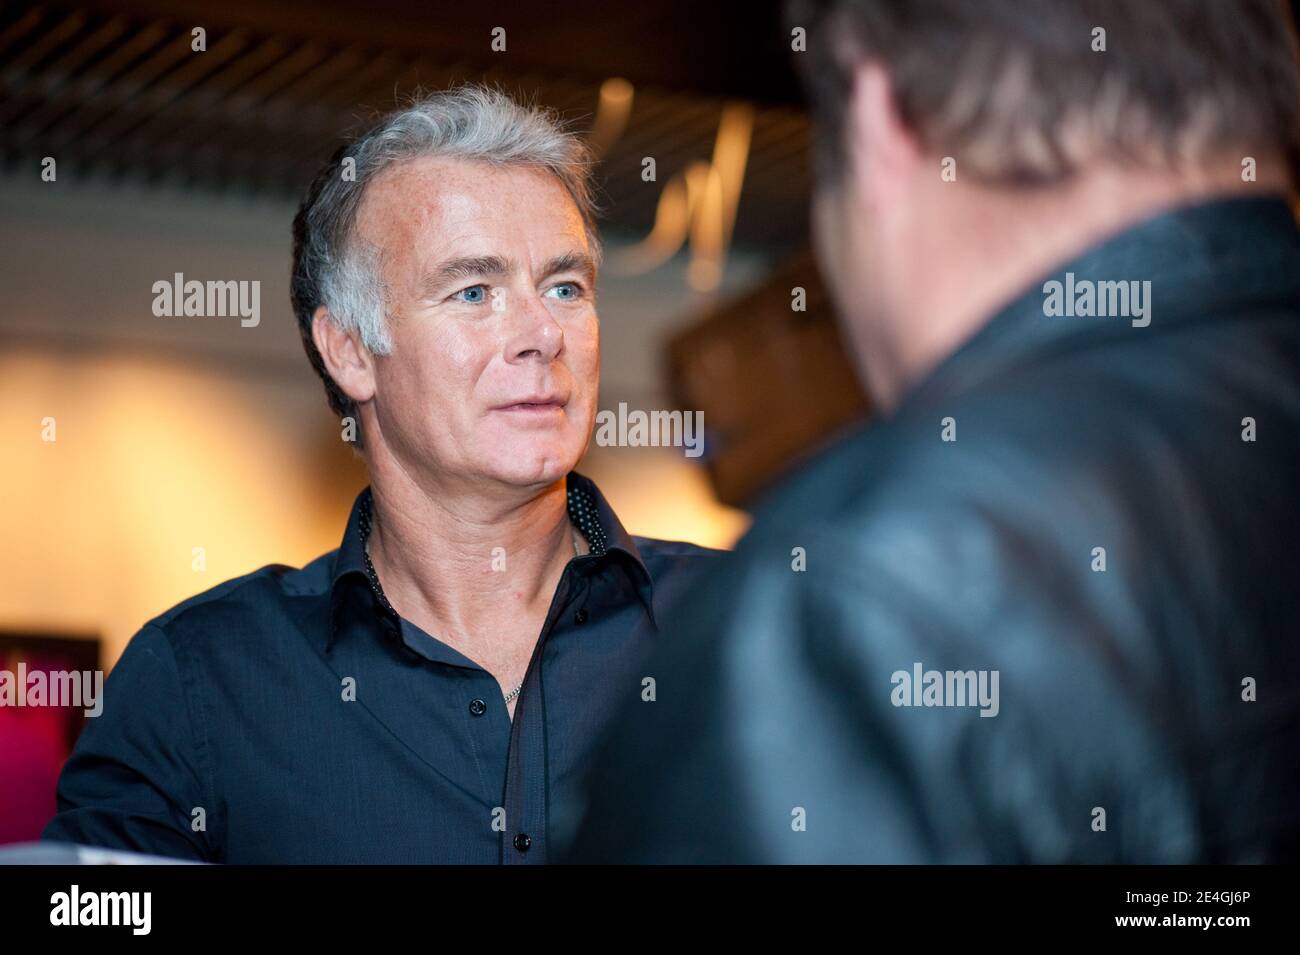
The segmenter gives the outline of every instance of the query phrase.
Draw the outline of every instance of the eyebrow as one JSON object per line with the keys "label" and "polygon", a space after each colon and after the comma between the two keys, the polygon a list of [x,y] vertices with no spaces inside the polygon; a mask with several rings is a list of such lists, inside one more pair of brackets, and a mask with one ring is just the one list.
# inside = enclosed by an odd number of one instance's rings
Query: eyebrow
{"label": "eyebrow", "polygon": [[[507,275],[515,269],[515,262],[507,257],[496,255],[455,257],[434,267],[424,278],[421,288],[426,297],[440,291],[457,280]],[[594,286],[596,278],[596,267],[592,256],[581,252],[567,252],[553,257],[545,262],[540,270],[539,281],[564,272],[577,272],[587,281],[589,286]]]}
{"label": "eyebrow", "polygon": [[587,281],[589,287],[594,286],[596,279],[596,266],[594,260],[589,254],[578,252],[569,252],[553,257],[543,264],[539,278],[543,280],[559,273],[576,272]]}
{"label": "eyebrow", "polygon": [[507,258],[495,255],[457,257],[443,262],[430,271],[423,280],[422,289],[427,296],[441,290],[457,280],[509,274],[514,264]]}

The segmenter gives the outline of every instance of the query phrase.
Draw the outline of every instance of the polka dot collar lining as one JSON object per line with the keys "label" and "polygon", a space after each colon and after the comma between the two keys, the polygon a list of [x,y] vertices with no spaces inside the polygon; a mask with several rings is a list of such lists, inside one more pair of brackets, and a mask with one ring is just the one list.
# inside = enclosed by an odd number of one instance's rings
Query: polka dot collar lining
{"label": "polka dot collar lining", "polygon": [[[588,542],[591,554],[601,556],[606,554],[608,546],[607,536],[599,521],[598,510],[595,500],[588,490],[569,481],[567,491],[567,511],[570,520]],[[362,501],[359,526],[363,558],[366,572],[372,592],[383,609],[392,616],[398,616],[384,593],[366,546],[372,529],[373,499],[371,491],[367,489]]]}

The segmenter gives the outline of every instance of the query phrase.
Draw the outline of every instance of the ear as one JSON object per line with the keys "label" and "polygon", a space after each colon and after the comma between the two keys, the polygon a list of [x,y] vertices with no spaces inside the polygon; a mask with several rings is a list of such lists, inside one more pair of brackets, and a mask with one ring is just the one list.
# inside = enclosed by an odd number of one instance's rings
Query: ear
{"label": "ear", "polygon": [[866,60],[855,66],[846,126],[849,172],[857,189],[873,210],[887,209],[900,191],[897,187],[919,172],[924,159],[918,139],[901,117],[890,76],[878,61]]}
{"label": "ear", "polygon": [[371,399],[375,393],[374,358],[361,343],[356,332],[342,329],[333,319],[326,306],[320,305],[313,315],[312,330],[313,341],[321,355],[327,371],[344,394],[359,404]]}

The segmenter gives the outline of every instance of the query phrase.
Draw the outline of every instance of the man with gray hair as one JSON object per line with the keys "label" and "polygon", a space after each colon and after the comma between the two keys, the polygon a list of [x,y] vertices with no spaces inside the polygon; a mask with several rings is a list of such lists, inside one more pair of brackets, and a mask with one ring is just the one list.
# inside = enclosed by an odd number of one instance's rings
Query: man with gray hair
{"label": "man with gray hair", "polygon": [[599,375],[599,330],[594,294],[599,258],[585,147],[549,114],[472,85],[421,99],[342,147],[314,181],[294,223],[293,303],[306,351],[347,434],[354,434],[372,482],[357,498],[339,548],[297,570],[275,565],[223,584],[158,616],[134,637],[107,681],[103,715],[86,728],[60,779],[57,813],[44,838],[218,862],[545,862],[553,819],[565,815],[612,709],[642,692],[639,662],[665,600],[712,557],[703,548],[629,536],[593,482],[573,472],[592,438]]}
{"label": "man with gray hair", "polygon": [[582,860],[678,862],[1241,862],[1294,859],[1300,851],[1300,622],[1295,554],[1300,518],[1300,242],[1292,209],[1300,151],[1300,99],[1293,23],[1277,0],[807,0],[789,11],[818,129],[813,217],[816,250],[850,348],[881,417],[835,447],[772,497],[721,572],[686,598],[660,655],[649,663],[662,701],[620,717],[574,852]]}

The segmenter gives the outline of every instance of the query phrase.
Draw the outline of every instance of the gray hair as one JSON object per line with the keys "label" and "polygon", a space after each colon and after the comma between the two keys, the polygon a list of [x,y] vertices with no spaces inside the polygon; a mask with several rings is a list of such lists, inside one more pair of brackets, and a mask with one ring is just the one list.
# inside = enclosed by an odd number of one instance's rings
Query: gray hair
{"label": "gray hair", "polygon": [[340,328],[357,331],[365,347],[374,354],[389,354],[393,346],[386,322],[385,293],[376,252],[355,236],[355,224],[365,189],[383,171],[399,163],[428,156],[539,168],[550,172],[564,185],[582,217],[593,256],[599,262],[600,248],[595,222],[596,211],[590,179],[591,155],[587,146],[550,110],[521,104],[497,90],[475,84],[423,96],[386,116],[364,133],[339,148],[313,181],[295,217],[291,299],[308,359],[324,382],[329,403],[336,415],[356,417],[355,403],[342,392],[327,371],[312,336],[313,315],[323,303]]}

